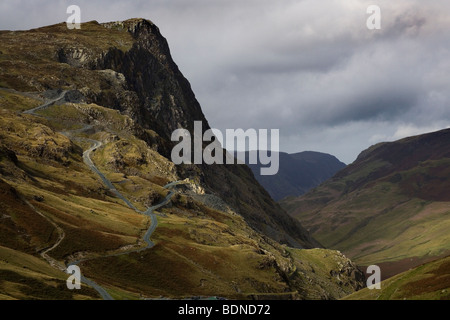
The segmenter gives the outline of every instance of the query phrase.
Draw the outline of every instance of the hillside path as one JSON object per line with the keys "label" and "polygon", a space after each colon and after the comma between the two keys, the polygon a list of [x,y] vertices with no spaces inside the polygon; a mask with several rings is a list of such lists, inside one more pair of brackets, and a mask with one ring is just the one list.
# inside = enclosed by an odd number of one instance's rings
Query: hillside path
{"label": "hillside path", "polygon": [[[143,211],[138,210],[131,202],[118,191],[112,183],[94,164],[90,156],[90,154],[102,146],[102,142],[90,139],[83,139],[92,143],[91,147],[83,152],[83,161],[90,169],[100,177],[105,186],[129,207],[139,213],[150,217],[150,224],[145,233],[142,239],[146,242],[146,247],[131,250],[124,252],[105,255],[74,261],[67,264],[66,268],[62,267],[57,261],[47,254],[61,243],[65,236],[63,229],[46,217],[27,201],[26,202],[34,211],[43,216],[58,230],[59,238],[55,244],[41,253],[41,256],[52,266],[66,272],[68,267],[73,265],[77,265],[83,262],[101,258],[124,255],[142,251],[153,247],[154,243],[150,239],[157,226],[157,219],[154,211],[169,203],[174,193],[171,190],[164,199],[160,203],[150,207]],[[110,294],[101,286],[92,280],[87,278],[82,275],[80,281],[95,289],[104,300],[114,300]],[[64,99],[67,91],[62,91],[58,97],[48,101],[37,107],[23,112],[23,113],[38,116],[36,112],[46,108],[59,101]],[[78,133],[93,127],[87,126],[81,129],[65,131],[61,133],[67,136],[76,131]],[[185,183],[182,181],[174,181],[163,187],[169,189],[178,184]]]}

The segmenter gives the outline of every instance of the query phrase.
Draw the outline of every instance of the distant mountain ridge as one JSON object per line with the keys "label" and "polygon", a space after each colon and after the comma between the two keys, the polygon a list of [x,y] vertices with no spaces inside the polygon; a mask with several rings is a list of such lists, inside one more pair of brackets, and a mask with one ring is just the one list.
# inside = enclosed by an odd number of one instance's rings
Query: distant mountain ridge
{"label": "distant mountain ridge", "polygon": [[283,152],[279,152],[279,170],[277,174],[273,175],[260,175],[260,168],[265,165],[257,164],[249,164],[248,157],[250,153],[255,151],[244,153],[239,153],[238,158],[243,161],[245,155],[247,160],[246,162],[252,171],[258,181],[268,192],[276,202],[288,196],[299,196],[307,192],[333,176],[337,172],[346,166],[343,162],[339,161],[335,156],[321,152],[307,151],[290,154]]}

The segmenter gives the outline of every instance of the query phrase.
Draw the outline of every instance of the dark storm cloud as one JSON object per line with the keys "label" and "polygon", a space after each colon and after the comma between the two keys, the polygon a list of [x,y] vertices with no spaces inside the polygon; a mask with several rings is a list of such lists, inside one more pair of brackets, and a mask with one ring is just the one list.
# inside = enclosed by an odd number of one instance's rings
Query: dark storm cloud
{"label": "dark storm cloud", "polygon": [[388,28],[388,32],[382,34],[392,37],[405,36],[416,36],[420,34],[421,29],[426,25],[427,19],[419,10],[419,8],[415,8],[415,10],[408,10],[402,13],[402,15],[398,16],[393,20],[392,25]]}
{"label": "dark storm cloud", "polygon": [[417,97],[408,93],[403,94],[396,92],[384,92],[380,94],[373,94],[370,96],[362,96],[350,103],[348,103],[346,107],[341,110],[337,110],[329,117],[323,117],[326,119],[330,119],[330,121],[324,123],[329,125],[344,124],[350,121],[368,121],[372,120],[381,121],[389,121],[405,115],[410,109],[414,107],[417,101]]}
{"label": "dark storm cloud", "polygon": [[254,55],[236,63],[233,70],[239,73],[247,73],[260,75],[276,73],[320,72],[321,73],[329,72],[343,63],[352,55],[352,49],[347,46],[344,38],[342,42],[327,43],[327,42],[298,46],[298,48],[262,48],[258,51],[258,55]]}
{"label": "dark storm cloud", "polygon": [[[157,24],[169,42],[174,59],[190,82],[211,125],[223,130],[227,128],[280,128],[280,142],[283,151],[294,152],[308,149],[333,153],[346,163],[354,160],[359,152],[374,143],[443,128],[449,125],[450,113],[450,34],[450,3],[445,0],[407,0],[387,1],[346,0],[341,1],[325,0],[225,0],[49,1],[1,0],[0,5],[0,29],[23,29],[64,21],[67,17],[65,10],[69,4],[77,4],[82,8],[82,21],[95,20],[102,22],[137,17],[148,18]],[[382,14],[382,30],[366,29],[367,7],[374,4],[380,5]]]}

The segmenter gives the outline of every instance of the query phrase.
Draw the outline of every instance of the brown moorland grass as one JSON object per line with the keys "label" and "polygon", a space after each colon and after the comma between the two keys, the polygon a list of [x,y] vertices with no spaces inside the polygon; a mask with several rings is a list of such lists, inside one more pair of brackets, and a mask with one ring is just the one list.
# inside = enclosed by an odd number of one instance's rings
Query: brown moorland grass
{"label": "brown moorland grass", "polygon": [[[408,292],[410,295],[417,296],[438,291],[447,291],[450,287],[450,261],[445,261],[436,268],[436,269],[428,271],[425,274],[426,278],[410,282],[404,286],[404,290]],[[443,300],[450,300],[450,292],[445,296],[440,297]]]}
{"label": "brown moorland grass", "polygon": [[72,299],[99,299],[97,292],[89,287],[83,286],[81,290],[68,290],[66,286],[67,275],[59,270],[53,268],[40,258],[25,253],[1,246],[0,247],[0,297],[10,299],[45,299],[49,300]]}
{"label": "brown moorland grass", "polygon": [[118,236],[111,234],[107,234],[97,231],[84,229],[80,227],[76,228],[66,225],[59,225],[65,232],[66,236],[59,246],[53,250],[52,249],[51,255],[57,259],[63,259],[72,254],[79,252],[83,252],[87,251],[92,252],[103,252],[118,249],[122,246],[128,245],[130,243],[124,241]]}
{"label": "brown moorland grass", "polygon": [[370,290],[366,288],[350,295],[344,298],[346,300],[450,300],[450,255],[424,264],[394,276],[381,282],[381,290]]}
{"label": "brown moorland grass", "polygon": [[29,208],[20,198],[18,192],[10,185],[1,179],[0,180],[0,245],[6,246],[15,249],[22,250],[25,252],[34,252],[36,248],[42,248],[57,240],[58,236],[55,231],[52,225],[42,217]]}

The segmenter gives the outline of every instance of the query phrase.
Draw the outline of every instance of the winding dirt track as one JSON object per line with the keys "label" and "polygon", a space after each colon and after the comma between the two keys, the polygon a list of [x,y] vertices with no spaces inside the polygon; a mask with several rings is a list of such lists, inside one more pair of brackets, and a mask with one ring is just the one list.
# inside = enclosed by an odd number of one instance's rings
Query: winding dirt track
{"label": "winding dirt track", "polygon": [[[93,258],[89,258],[71,262],[67,266],[63,266],[57,261],[47,254],[54,249],[62,242],[65,237],[64,230],[34,207],[31,203],[24,199],[25,203],[33,209],[38,214],[43,217],[55,227],[59,235],[57,242],[50,247],[42,250],[40,254],[51,266],[67,273],[67,268],[73,265],[77,265],[82,262],[108,257],[117,256],[138,252],[151,248],[155,245],[150,239],[157,226],[157,219],[154,211],[170,202],[170,200],[174,193],[170,191],[163,201],[156,205],[148,208],[146,211],[140,211],[125,197],[124,197],[95,165],[90,157],[91,153],[103,145],[100,141],[89,139],[82,139],[92,143],[91,147],[83,153],[83,161],[91,170],[97,174],[108,188],[129,207],[139,213],[150,217],[150,224],[143,238],[146,243],[146,246],[124,252],[100,256]],[[104,288],[88,278],[81,276],[81,281],[96,290],[104,300],[114,300],[112,297]],[[59,96],[54,99],[50,100],[35,108],[22,112],[26,114],[37,116],[36,111],[44,109],[59,101],[64,100],[67,91],[63,91]],[[82,129],[60,132],[68,137],[73,133],[79,133],[93,126],[87,126]],[[163,187],[169,189],[178,184],[184,183],[180,181],[174,181]]]}
{"label": "winding dirt track", "polygon": [[[103,144],[100,141],[90,140],[94,145],[83,153],[83,159],[86,165],[87,165],[101,178],[105,185],[132,209],[141,214],[149,216],[151,222],[143,238],[146,243],[145,247],[124,252],[105,255],[98,257],[89,259],[84,259],[72,262],[67,265],[67,267],[74,265],[78,265],[79,263],[96,259],[101,258],[118,256],[142,251],[150,248],[154,246],[154,244],[150,239],[151,236],[156,229],[157,225],[157,218],[153,211],[167,204],[173,195],[173,192],[169,192],[163,201],[156,205],[148,208],[146,211],[140,211],[114,187],[114,186],[102,173],[94,164],[89,155]],[[104,300],[114,300],[105,289],[93,281],[82,276],[81,281],[92,287],[101,295]],[[175,181],[165,186],[164,188],[169,188],[181,182]]]}
{"label": "winding dirt track", "polygon": [[51,247],[45,248],[39,251],[40,255],[53,267],[65,272],[66,271],[66,267],[62,265],[56,260],[48,255],[48,251],[49,252],[56,248],[62,242],[65,237],[65,231],[49,218],[42,213],[33,206],[30,202],[23,198],[21,199],[34,211],[49,222],[57,231],[59,236],[57,241]]}

